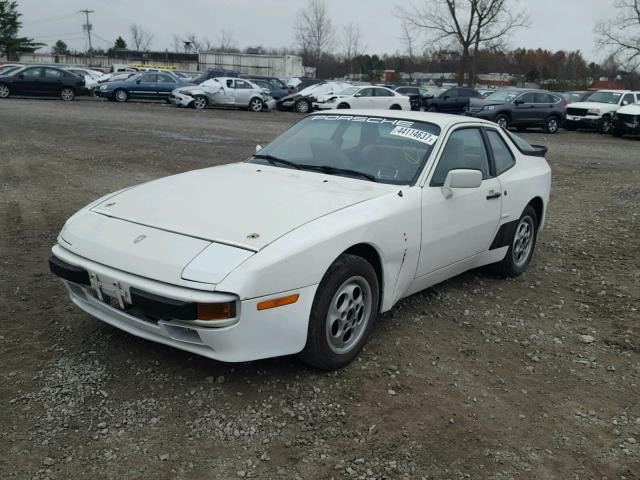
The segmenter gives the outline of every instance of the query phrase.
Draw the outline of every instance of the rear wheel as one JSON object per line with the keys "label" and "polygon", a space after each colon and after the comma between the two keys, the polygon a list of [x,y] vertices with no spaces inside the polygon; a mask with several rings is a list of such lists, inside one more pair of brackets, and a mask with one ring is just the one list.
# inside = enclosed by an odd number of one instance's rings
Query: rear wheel
{"label": "rear wheel", "polygon": [[402,110],[401,106],[397,104],[395,104],[390,107],[390,110]]}
{"label": "rear wheel", "polygon": [[264,102],[259,98],[255,97],[250,100],[249,105],[249,110],[253,112],[259,112],[263,110],[264,108]]}
{"label": "rear wheel", "polygon": [[10,95],[10,91],[9,87],[5,84],[1,83],[3,84],[0,84],[0,98],[8,98]]}
{"label": "rear wheel", "polygon": [[194,98],[193,105],[195,109],[205,109],[208,103],[206,97],[202,95],[196,95]]}
{"label": "rear wheel", "polygon": [[129,96],[126,90],[122,89],[119,89],[114,92],[113,97],[115,101],[120,102],[127,102],[129,98]]}
{"label": "rear wheel", "polygon": [[60,98],[64,101],[70,101],[74,100],[75,96],[75,92],[72,88],[66,87],[61,90],[60,94]]}
{"label": "rear wheel", "polygon": [[342,103],[337,106],[337,109],[350,109],[350,107],[349,105],[345,103]]}
{"label": "rear wheel", "polygon": [[559,118],[555,116],[551,116],[546,120],[545,124],[544,129],[546,133],[553,134],[557,133],[559,129],[560,123]]}
{"label": "rear wheel", "polygon": [[311,103],[306,99],[302,99],[297,101],[294,105],[294,110],[299,113],[305,114],[310,112],[311,108]]}
{"label": "rear wheel", "polygon": [[371,264],[359,256],[344,253],[333,263],[324,276],[318,288],[312,307],[309,322],[307,341],[305,348],[299,355],[303,361],[318,368],[332,370],[344,367],[356,357],[364,345],[377,316],[380,295],[377,275]]}
{"label": "rear wheel", "polygon": [[509,248],[505,257],[502,261],[494,265],[494,271],[501,276],[510,277],[516,277],[523,273],[527,268],[532,257],[535,246],[537,235],[538,219],[534,208],[528,204],[517,223],[512,236]]}
{"label": "rear wheel", "polygon": [[503,129],[507,129],[509,126],[509,118],[507,115],[501,114],[496,117],[495,122],[497,125]]}

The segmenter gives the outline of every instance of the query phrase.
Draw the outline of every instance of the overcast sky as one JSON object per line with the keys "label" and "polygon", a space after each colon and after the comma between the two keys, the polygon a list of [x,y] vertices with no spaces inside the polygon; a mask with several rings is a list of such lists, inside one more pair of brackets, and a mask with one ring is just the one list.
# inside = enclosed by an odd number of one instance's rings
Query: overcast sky
{"label": "overcast sky", "polygon": [[[62,38],[71,48],[82,50],[88,46],[82,27],[84,16],[77,11],[86,8],[96,11],[91,15],[94,34],[94,48],[112,46],[114,40],[119,34],[130,44],[128,28],[134,21],[155,34],[150,49],[161,50],[171,47],[174,33],[180,35],[191,33],[215,40],[223,28],[232,31],[240,47],[259,45],[267,47],[291,46],[294,42],[293,25],[296,12],[305,3],[301,0],[40,0],[18,0],[23,22],[23,34],[49,45]],[[593,28],[597,21],[613,16],[612,0],[519,0],[530,12],[531,26],[514,34],[509,41],[510,47],[544,48],[552,50],[581,50],[589,60],[600,61],[606,56],[594,46]],[[339,27],[352,21],[359,24],[368,53],[392,53],[402,50],[398,22],[393,15],[397,4],[407,5],[407,1],[381,0],[326,0],[335,26]],[[430,0],[414,0],[425,3]]]}

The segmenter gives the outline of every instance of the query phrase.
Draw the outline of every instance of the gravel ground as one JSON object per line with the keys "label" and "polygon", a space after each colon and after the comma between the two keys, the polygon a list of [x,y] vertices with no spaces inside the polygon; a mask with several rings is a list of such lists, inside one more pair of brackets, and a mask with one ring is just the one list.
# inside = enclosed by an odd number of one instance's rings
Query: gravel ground
{"label": "gravel ground", "polygon": [[329,374],[310,369],[291,357],[235,365],[218,363],[136,338],[97,321],[70,305],[60,282],[47,272],[48,251],[66,218],[94,198],[124,186],[175,173],[246,158],[257,143],[266,143],[299,117],[278,112],[193,111],[152,103],[114,104],[85,99],[74,102],[11,99],[0,102],[1,329],[0,334],[0,479],[201,479],[205,478],[316,479],[640,479],[640,252],[638,207],[640,200],[640,140],[609,138],[592,133],[524,134],[533,143],[547,144],[555,179],[546,230],[528,273],[514,280],[502,280],[477,270],[401,301],[392,311],[380,317],[365,350],[349,368]]}

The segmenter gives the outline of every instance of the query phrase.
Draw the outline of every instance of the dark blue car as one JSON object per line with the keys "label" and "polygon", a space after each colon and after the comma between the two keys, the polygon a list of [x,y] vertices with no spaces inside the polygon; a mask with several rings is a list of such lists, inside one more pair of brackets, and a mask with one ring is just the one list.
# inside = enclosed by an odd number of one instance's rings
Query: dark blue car
{"label": "dark blue car", "polygon": [[100,96],[112,101],[125,102],[131,99],[158,99],[168,101],[169,96],[174,89],[183,86],[192,84],[175,76],[168,72],[143,72],[122,81],[111,82],[101,85],[98,92]]}

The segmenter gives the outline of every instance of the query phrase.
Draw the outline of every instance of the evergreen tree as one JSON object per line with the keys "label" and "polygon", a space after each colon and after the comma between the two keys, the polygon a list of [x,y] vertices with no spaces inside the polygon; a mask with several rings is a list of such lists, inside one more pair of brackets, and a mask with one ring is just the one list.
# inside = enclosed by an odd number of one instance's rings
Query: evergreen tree
{"label": "evergreen tree", "polygon": [[0,56],[5,56],[9,59],[14,59],[19,51],[33,51],[45,44],[35,42],[30,38],[17,36],[22,24],[19,19],[21,15],[17,10],[17,2],[12,0],[0,0]]}
{"label": "evergreen tree", "polygon": [[51,50],[52,55],[64,55],[69,53],[69,50],[67,45],[64,41],[60,40],[58,40],[54,45]]}
{"label": "evergreen tree", "polygon": [[120,36],[116,39],[116,40],[114,44],[113,49],[117,50],[120,49],[127,49],[127,45],[125,40]]}

